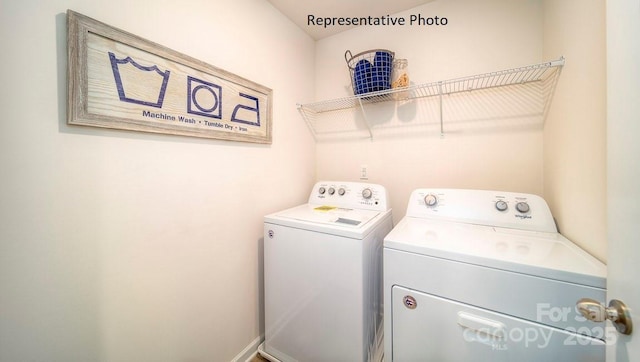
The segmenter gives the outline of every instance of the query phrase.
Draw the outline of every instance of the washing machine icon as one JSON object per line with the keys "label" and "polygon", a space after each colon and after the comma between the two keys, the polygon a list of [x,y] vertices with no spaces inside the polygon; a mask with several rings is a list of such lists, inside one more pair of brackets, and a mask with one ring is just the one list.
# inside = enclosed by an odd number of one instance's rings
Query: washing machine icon
{"label": "washing machine icon", "polygon": [[170,75],[170,70],[162,71],[156,64],[147,65],[143,65],[129,56],[118,58],[114,52],[108,52],[110,62],[119,99],[124,102],[159,108],[163,108],[163,103]]}

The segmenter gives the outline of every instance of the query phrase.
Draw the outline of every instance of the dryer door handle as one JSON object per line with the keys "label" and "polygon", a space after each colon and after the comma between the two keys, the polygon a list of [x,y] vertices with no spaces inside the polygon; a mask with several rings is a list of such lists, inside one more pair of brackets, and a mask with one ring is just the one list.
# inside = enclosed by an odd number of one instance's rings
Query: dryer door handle
{"label": "dryer door handle", "polygon": [[478,316],[465,312],[457,312],[458,318],[457,323],[464,328],[486,335],[501,339],[505,339],[506,335],[506,328],[503,323]]}

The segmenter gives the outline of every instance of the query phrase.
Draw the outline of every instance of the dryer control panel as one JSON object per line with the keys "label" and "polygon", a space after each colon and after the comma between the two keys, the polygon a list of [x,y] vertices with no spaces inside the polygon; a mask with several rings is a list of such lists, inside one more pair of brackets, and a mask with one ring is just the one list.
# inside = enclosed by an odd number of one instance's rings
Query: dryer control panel
{"label": "dryer control panel", "polygon": [[337,207],[359,209],[385,211],[389,209],[388,202],[388,195],[386,189],[382,186],[377,184],[356,182],[346,182],[320,181],[315,184],[311,192],[309,199],[309,204],[333,206]]}
{"label": "dryer control panel", "polygon": [[407,210],[407,216],[421,218],[447,220],[465,223],[546,232],[557,232],[556,226],[547,204],[541,197],[531,194],[495,191],[456,189],[417,189],[412,192]]}

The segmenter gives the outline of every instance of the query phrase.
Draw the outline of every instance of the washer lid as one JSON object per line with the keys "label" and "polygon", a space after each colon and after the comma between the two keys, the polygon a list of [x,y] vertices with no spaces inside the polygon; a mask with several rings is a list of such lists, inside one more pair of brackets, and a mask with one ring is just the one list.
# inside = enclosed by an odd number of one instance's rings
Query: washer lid
{"label": "washer lid", "polygon": [[351,237],[360,236],[374,224],[373,220],[379,215],[384,214],[390,214],[390,210],[385,212],[370,210],[353,209],[326,205],[303,204],[302,205],[265,216],[265,222],[306,229]]}
{"label": "washer lid", "polygon": [[602,288],[606,288],[606,266],[589,254],[558,233],[528,231],[479,225],[405,217],[385,238],[384,247],[430,256],[516,272]]}

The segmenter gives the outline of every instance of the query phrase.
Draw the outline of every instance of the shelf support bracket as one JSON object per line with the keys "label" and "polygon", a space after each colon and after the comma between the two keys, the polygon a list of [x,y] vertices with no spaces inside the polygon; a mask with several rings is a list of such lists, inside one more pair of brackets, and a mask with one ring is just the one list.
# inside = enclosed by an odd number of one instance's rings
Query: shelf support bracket
{"label": "shelf support bracket", "polygon": [[441,138],[444,137],[443,122],[443,102],[442,85],[442,81],[439,81],[438,84],[439,103],[439,107],[440,127],[440,134]]}
{"label": "shelf support bracket", "polygon": [[357,97],[358,101],[364,121],[365,124],[369,133],[369,136],[370,140],[373,140],[373,133],[370,125],[368,119],[361,97]]}

